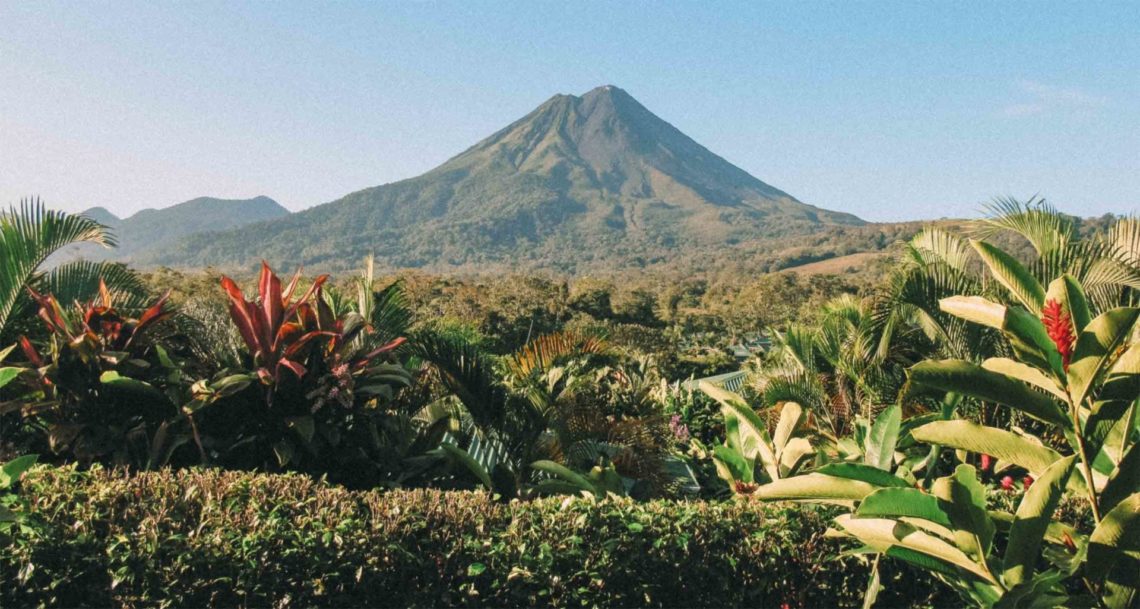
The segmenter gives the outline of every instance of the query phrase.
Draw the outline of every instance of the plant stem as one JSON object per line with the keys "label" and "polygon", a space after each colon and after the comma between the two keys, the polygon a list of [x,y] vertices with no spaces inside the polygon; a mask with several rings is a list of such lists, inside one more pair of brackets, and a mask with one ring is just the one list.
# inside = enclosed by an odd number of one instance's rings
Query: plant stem
{"label": "plant stem", "polygon": [[1101,520],[1095,487],[1095,483],[1092,475],[1091,464],[1087,452],[1085,440],[1083,436],[1080,423],[1079,406],[1074,403],[1071,408],[1071,414],[1073,422],[1074,435],[1082,465],[1082,466],[1095,523],[1099,524]]}

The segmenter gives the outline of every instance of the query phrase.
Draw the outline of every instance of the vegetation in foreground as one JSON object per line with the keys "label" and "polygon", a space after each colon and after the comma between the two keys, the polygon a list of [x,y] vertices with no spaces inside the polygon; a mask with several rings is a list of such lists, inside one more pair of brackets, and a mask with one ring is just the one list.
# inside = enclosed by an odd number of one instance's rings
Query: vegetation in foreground
{"label": "vegetation in foreground", "polygon": [[[862,293],[841,295],[818,307],[811,319],[768,323],[771,348],[746,364],[740,391],[728,391],[721,376],[684,388],[664,372],[655,354],[681,342],[680,308],[654,307],[652,298],[637,297],[619,322],[608,292],[582,290],[547,307],[521,302],[522,315],[492,320],[510,331],[487,336],[467,318],[439,314],[417,319],[404,282],[378,287],[372,273],[336,286],[326,277],[283,281],[266,265],[252,287],[227,278],[211,297],[132,300],[130,291],[103,281],[68,305],[36,268],[63,237],[50,237],[36,205],[5,214],[4,248],[40,249],[4,285],[17,285],[3,331],[12,344],[0,352],[3,443],[10,454],[37,452],[44,461],[140,470],[195,467],[309,474],[354,488],[482,489],[490,502],[567,494],[594,497],[587,510],[598,517],[635,499],[700,497],[707,501],[794,501],[839,504],[834,534],[858,541],[847,550],[869,567],[864,598],[873,605],[896,562],[927,572],[974,606],[1135,606],[1140,548],[1140,465],[1138,458],[1140,224],[1127,218],[1089,234],[1043,204],[1001,202],[992,217],[971,228],[972,239],[931,227],[904,244],[896,267]],[[35,557],[35,546],[73,517],[39,509],[32,484],[6,499],[5,543]],[[772,602],[773,584],[740,582],[742,598]],[[1013,235],[1031,250],[1013,253],[996,245],[995,235]],[[727,520],[742,540],[756,532],[745,515]],[[30,582],[40,558],[27,558],[18,566],[19,581]],[[162,555],[196,561],[194,549]],[[27,459],[4,474],[13,483]],[[105,240],[97,226],[79,237]],[[807,601],[801,595],[778,600],[793,606]],[[580,315],[560,318],[558,302]],[[159,479],[127,476],[121,485]],[[97,486],[121,484],[96,476]],[[58,586],[81,585],[64,576]]]}

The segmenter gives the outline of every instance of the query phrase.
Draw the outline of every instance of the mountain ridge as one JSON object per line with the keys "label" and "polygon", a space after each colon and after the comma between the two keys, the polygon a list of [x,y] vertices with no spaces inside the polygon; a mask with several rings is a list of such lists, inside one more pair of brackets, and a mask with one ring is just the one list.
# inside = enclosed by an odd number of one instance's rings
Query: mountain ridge
{"label": "mountain ridge", "polygon": [[419,176],[353,192],[339,199],[284,217],[256,223],[236,230],[189,236],[172,247],[148,251],[138,258],[140,264],[246,266],[264,257],[287,266],[299,265],[334,270],[354,264],[362,254],[374,253],[381,266],[450,269],[482,265],[506,265],[574,272],[615,265],[646,266],[752,240],[809,234],[828,227],[856,227],[866,224],[855,216],[811,206],[764,182],[705,148],[653,113],[620,88],[608,84],[578,96],[561,94],[551,97],[529,113]]}
{"label": "mountain ridge", "polygon": [[122,219],[103,207],[95,207],[84,210],[80,214],[107,226],[115,237],[119,246],[109,249],[89,244],[74,244],[61,252],[67,259],[84,258],[91,260],[115,260],[133,262],[136,255],[149,249],[190,235],[237,228],[260,221],[278,218],[290,214],[288,210],[268,196],[261,195],[248,199],[225,199],[203,196],[162,208],[145,208]]}

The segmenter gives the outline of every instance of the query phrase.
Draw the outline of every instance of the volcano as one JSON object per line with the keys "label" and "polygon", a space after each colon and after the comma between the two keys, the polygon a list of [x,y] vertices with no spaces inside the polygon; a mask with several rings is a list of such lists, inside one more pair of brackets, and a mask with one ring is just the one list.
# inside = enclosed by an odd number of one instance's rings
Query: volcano
{"label": "volcano", "polygon": [[472,269],[492,265],[577,272],[598,268],[645,267],[685,256],[703,255],[744,242],[814,233],[828,228],[864,225],[856,216],[813,207],[753,176],[699,144],[651,112],[622,89],[607,84],[580,96],[556,95],[525,116],[423,175],[355,192],[340,199],[295,214],[222,232],[201,233],[136,258],[136,262],[185,266],[245,266],[263,258],[280,265],[335,270],[355,266],[362,255],[373,253],[378,263],[389,268]]}

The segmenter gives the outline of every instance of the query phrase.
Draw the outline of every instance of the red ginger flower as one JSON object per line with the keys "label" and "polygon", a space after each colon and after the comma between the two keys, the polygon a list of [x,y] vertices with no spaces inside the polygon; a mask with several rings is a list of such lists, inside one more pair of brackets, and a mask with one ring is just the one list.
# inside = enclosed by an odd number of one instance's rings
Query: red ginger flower
{"label": "red ginger flower", "polygon": [[1042,310],[1042,321],[1049,336],[1055,344],[1061,356],[1064,368],[1067,373],[1075,341],[1075,335],[1070,315],[1059,301],[1050,299],[1045,304]]}

